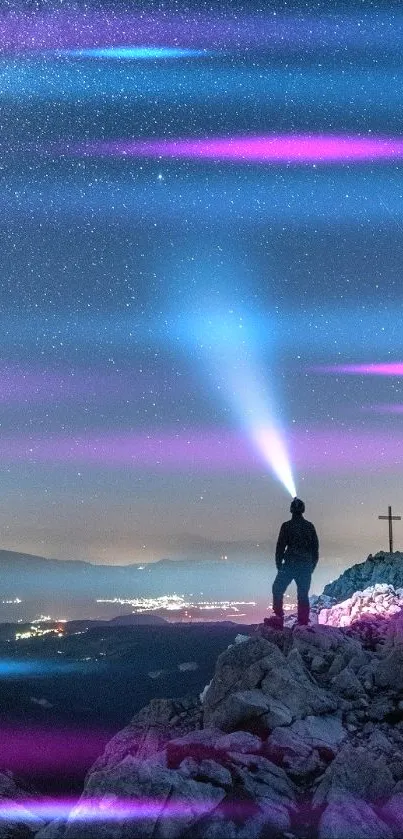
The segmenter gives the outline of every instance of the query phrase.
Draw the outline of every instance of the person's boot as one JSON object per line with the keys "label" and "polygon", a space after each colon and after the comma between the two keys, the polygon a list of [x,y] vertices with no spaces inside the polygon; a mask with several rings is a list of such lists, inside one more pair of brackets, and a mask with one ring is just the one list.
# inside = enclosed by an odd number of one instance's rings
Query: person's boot
{"label": "person's boot", "polygon": [[269,618],[265,618],[264,621],[264,625],[268,626],[274,629],[277,629],[282,630],[284,627],[284,619],[281,617],[276,615]]}

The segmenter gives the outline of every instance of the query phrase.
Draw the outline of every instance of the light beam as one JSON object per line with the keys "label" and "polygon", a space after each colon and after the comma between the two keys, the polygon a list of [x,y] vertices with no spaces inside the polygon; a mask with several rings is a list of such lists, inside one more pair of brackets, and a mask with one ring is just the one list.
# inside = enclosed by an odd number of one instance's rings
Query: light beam
{"label": "light beam", "polygon": [[273,394],[273,388],[268,386],[267,376],[260,373],[263,365],[259,358],[253,332],[249,331],[247,321],[230,310],[226,316],[218,315],[206,317],[195,323],[195,336],[207,350],[207,362],[212,368],[221,390],[225,397],[231,404],[233,413],[255,449],[263,460],[271,469],[293,498],[297,495],[284,439]]}

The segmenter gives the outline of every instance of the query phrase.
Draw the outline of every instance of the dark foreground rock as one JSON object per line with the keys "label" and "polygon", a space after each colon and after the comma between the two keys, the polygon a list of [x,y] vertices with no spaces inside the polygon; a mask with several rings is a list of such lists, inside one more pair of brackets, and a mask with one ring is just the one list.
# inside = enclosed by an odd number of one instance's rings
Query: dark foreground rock
{"label": "dark foreground rock", "polygon": [[127,728],[114,738],[88,774],[81,800],[66,822],[46,826],[37,833],[36,839],[195,839],[309,839],[395,839],[403,836],[403,640],[400,615],[393,613],[388,620],[380,616],[375,635],[360,621],[343,629],[324,624],[279,631],[261,625],[252,637],[243,637],[219,656],[213,678],[200,697],[182,701],[157,700],[142,710]]}
{"label": "dark foreground rock", "polygon": [[[32,839],[39,829],[45,825],[44,821],[35,816],[35,805],[38,795],[32,790],[28,789],[15,779],[11,772],[1,772],[0,777],[0,810],[2,817],[0,821],[0,839]],[[9,808],[10,814],[6,814]]]}

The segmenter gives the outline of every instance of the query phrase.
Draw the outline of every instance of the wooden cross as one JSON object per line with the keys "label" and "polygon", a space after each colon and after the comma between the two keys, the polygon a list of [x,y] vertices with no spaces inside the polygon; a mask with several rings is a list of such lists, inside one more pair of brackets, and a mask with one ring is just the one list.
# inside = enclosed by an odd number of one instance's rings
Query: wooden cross
{"label": "wooden cross", "polygon": [[391,506],[388,506],[388,516],[378,516],[378,519],[388,520],[389,524],[389,547],[390,553],[393,553],[393,537],[392,524],[392,520],[401,520],[401,516],[392,516],[392,510]]}

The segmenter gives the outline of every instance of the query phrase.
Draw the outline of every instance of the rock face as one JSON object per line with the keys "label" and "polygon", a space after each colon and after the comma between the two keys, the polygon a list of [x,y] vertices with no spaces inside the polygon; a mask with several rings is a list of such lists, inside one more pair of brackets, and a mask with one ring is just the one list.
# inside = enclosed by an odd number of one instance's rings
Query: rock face
{"label": "rock face", "polygon": [[401,616],[403,611],[403,588],[395,589],[392,585],[384,583],[377,583],[376,585],[370,586],[361,591],[355,591],[353,595],[345,600],[338,602],[326,595],[317,598],[313,605],[313,609],[319,623],[330,626],[341,627],[349,626],[360,620],[370,621],[375,618],[388,620],[394,616]]}
{"label": "rock face", "polygon": [[[44,826],[44,822],[39,818],[36,817],[34,812],[36,796],[34,792],[29,790],[23,789],[16,781],[11,772],[0,772],[0,810],[2,816],[0,820],[0,839],[33,839],[34,835]],[[10,817],[3,813],[3,808],[7,809],[10,806]],[[30,808],[30,803],[32,806],[32,811]]]}
{"label": "rock face", "polygon": [[354,593],[379,584],[389,584],[395,589],[403,589],[403,553],[397,552],[391,553],[379,552],[374,555],[370,554],[365,562],[357,564],[349,568],[336,580],[325,586],[323,595],[330,597],[335,602],[340,602],[352,597]]}
{"label": "rock face", "polygon": [[[178,701],[156,700],[140,712],[126,729],[114,738],[88,774],[80,801],[66,823],[50,825],[38,832],[38,839],[193,839],[273,839],[314,836],[323,839],[392,839],[403,836],[403,638],[399,615],[391,610],[373,615],[377,630],[369,633],[367,623],[359,619],[343,628],[332,625],[332,619],[311,627],[277,630],[262,626],[241,643],[231,646],[218,658],[213,679],[200,698]],[[376,603],[378,594],[387,608],[395,595],[388,586],[371,595]],[[362,604],[369,595],[361,592],[350,608]]]}

